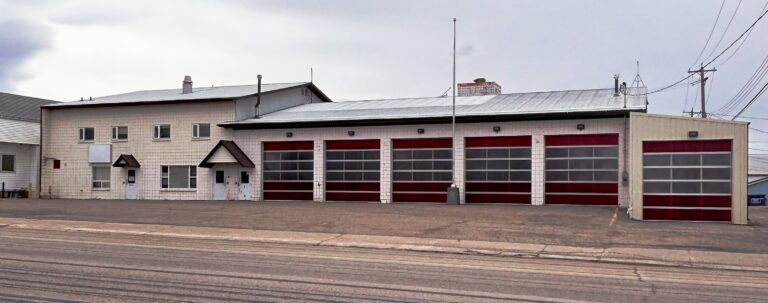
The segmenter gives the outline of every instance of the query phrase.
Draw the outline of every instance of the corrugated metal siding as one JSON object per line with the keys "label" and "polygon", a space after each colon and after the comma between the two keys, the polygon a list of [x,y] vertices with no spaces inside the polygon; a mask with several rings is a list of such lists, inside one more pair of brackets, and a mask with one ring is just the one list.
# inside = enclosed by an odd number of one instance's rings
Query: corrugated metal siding
{"label": "corrugated metal siding", "polygon": [[643,219],[642,213],[643,209],[643,176],[642,149],[643,141],[655,140],[659,141],[668,140],[689,140],[688,132],[694,130],[699,132],[698,140],[728,139],[733,141],[732,158],[732,224],[747,224],[746,200],[747,188],[747,123],[708,119],[687,118],[681,117],[632,113],[630,119],[629,164],[630,198],[631,216],[636,219]]}

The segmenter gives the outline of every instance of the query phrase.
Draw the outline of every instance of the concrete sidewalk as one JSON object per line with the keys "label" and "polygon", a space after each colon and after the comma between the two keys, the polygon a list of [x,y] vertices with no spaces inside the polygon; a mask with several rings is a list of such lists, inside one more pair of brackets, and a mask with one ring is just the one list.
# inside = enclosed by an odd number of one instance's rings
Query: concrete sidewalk
{"label": "concrete sidewalk", "polygon": [[518,243],[389,236],[262,230],[210,227],[178,226],[151,224],[108,223],[102,222],[8,218],[0,218],[0,225],[5,230],[22,229],[94,233],[107,233],[169,237],[245,241],[307,245],[361,248],[388,249],[447,253],[488,255],[504,257],[521,257],[576,260],[633,264],[645,264],[684,267],[757,271],[768,272],[768,254],[748,253],[718,252],[686,249],[663,249],[609,246],[599,247],[587,247]]}

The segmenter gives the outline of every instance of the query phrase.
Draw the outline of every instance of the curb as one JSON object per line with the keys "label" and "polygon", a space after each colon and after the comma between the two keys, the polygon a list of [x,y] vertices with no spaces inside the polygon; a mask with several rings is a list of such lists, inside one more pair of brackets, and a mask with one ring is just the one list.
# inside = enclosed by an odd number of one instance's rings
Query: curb
{"label": "curb", "polygon": [[[0,228],[23,229],[74,232],[156,236],[177,238],[222,240],[354,248],[401,250],[406,251],[506,257],[565,260],[693,268],[768,272],[768,254],[753,254],[683,250],[619,247],[584,247],[498,242],[423,238],[324,233],[261,230],[144,224],[108,223],[99,222],[0,218]],[[728,262],[717,262],[724,259]]]}

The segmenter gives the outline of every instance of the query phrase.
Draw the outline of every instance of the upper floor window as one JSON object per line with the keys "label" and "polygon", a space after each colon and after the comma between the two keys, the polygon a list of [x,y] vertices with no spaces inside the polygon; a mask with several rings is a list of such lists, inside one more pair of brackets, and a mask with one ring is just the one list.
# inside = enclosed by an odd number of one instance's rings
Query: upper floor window
{"label": "upper floor window", "polygon": [[155,125],[154,128],[154,133],[153,138],[156,139],[170,139],[171,137],[171,126],[168,124],[164,124],[160,125]]}
{"label": "upper floor window", "polygon": [[192,135],[193,139],[206,139],[210,138],[210,124],[206,123],[199,123],[197,124],[193,124],[192,127]]}
{"label": "upper floor window", "polygon": [[112,128],[112,140],[127,140],[128,138],[128,127],[126,126],[115,126],[113,127]]}
{"label": "upper floor window", "polygon": [[94,141],[95,133],[94,128],[92,127],[81,127],[83,128],[79,128],[79,141]]}
{"label": "upper floor window", "polygon": [[14,172],[15,170],[15,156],[13,155],[2,155],[0,158],[0,171],[5,172]]}

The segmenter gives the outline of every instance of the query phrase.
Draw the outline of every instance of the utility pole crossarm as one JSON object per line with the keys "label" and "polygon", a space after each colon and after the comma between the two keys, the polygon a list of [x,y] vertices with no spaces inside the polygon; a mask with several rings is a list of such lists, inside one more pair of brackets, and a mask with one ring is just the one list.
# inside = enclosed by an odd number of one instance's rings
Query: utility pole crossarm
{"label": "utility pole crossarm", "polygon": [[696,70],[688,70],[688,74],[698,73],[700,78],[701,86],[701,118],[707,118],[706,108],[705,87],[706,81],[709,78],[705,76],[705,72],[714,72],[718,70],[714,69],[704,69],[703,63],[700,69]]}

